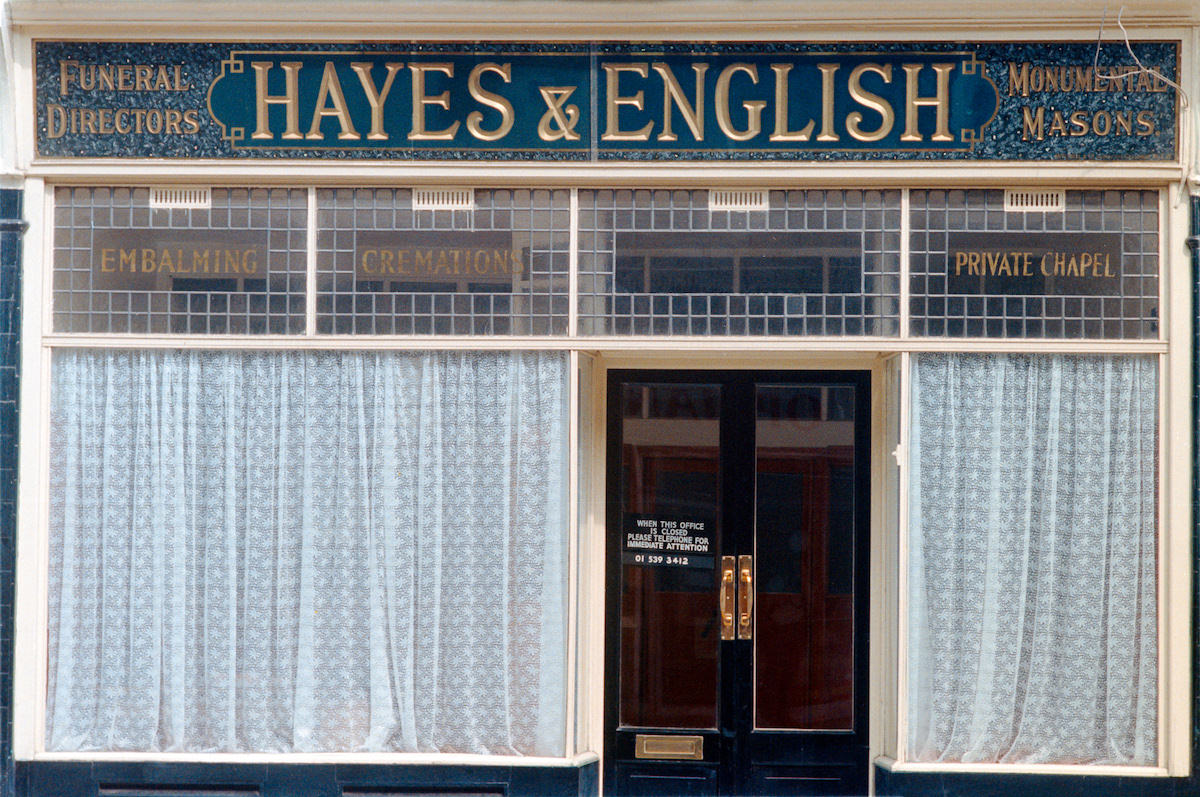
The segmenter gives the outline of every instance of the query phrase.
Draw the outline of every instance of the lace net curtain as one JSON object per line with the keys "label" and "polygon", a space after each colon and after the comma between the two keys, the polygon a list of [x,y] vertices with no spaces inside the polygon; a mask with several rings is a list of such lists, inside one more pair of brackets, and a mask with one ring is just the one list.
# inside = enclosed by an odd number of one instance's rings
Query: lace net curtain
{"label": "lace net curtain", "polygon": [[566,358],[558,353],[454,353],[63,351],[55,353],[51,477],[49,676],[46,741],[50,751],[419,751],[544,755],[563,755],[566,579]]}
{"label": "lace net curtain", "polygon": [[1154,357],[1019,356],[1002,355],[922,355],[914,358],[912,392],[910,537],[909,758],[920,761],[1122,764],[1156,764],[1156,557],[1157,369]]}

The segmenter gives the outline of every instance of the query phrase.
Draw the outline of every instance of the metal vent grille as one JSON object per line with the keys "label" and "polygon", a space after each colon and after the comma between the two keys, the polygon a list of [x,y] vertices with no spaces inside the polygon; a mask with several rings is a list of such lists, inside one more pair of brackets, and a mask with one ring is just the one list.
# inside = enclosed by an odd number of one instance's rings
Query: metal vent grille
{"label": "metal vent grille", "polygon": [[212,195],[210,187],[182,186],[152,186],[150,190],[149,206],[153,209],[210,209],[212,204]]}
{"label": "metal vent grille", "polygon": [[737,190],[725,189],[723,190],[710,190],[708,203],[710,211],[767,211],[769,207],[768,191],[764,190]]}
{"label": "metal vent grille", "polygon": [[1005,212],[1064,212],[1066,203],[1066,190],[1024,190],[1006,189],[1004,196],[1004,206]]}
{"label": "metal vent grille", "polygon": [[474,206],[474,190],[470,188],[458,188],[440,187],[438,188],[414,188],[412,198],[414,210],[472,210]]}

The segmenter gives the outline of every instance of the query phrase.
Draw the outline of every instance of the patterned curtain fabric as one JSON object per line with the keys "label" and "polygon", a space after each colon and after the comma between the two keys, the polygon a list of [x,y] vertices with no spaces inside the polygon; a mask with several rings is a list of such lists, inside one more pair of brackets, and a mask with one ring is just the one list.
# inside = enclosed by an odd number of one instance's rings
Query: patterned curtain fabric
{"label": "patterned curtain fabric", "polygon": [[419,751],[562,756],[565,708],[567,361],[561,353],[507,353],[60,351],[54,354],[51,460],[49,679],[46,742],[50,751],[307,752],[344,751]]}
{"label": "patterned curtain fabric", "polygon": [[1156,761],[1157,664],[1156,579],[1157,363],[1153,356],[928,355],[915,356],[912,381],[910,541],[909,758],[918,761],[1155,765]]}

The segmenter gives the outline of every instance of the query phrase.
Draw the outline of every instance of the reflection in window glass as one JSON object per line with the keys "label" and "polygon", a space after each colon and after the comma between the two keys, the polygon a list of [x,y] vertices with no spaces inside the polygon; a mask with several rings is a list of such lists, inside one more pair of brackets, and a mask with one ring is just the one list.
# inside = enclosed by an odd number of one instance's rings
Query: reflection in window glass
{"label": "reflection in window glass", "polygon": [[580,321],[582,334],[655,335],[895,335],[898,331],[900,191],[771,191],[769,211],[710,211],[706,191],[620,190],[580,192]]}
{"label": "reflection in window glass", "polygon": [[534,335],[563,334],[567,331],[570,208],[568,191],[518,190],[476,191],[474,208],[456,210],[414,209],[410,189],[330,189],[318,191],[318,331],[322,333],[375,334]]}
{"label": "reflection in window glass", "polygon": [[[717,723],[720,634],[715,627],[718,575],[715,556],[690,556],[687,565],[651,564],[634,549],[622,552],[619,722],[623,726],[667,728],[715,728]],[[720,551],[719,420],[722,389],[716,385],[676,384],[625,384],[621,396],[622,432],[621,478],[622,528],[635,530],[658,520],[691,521],[704,524],[710,535],[709,551]]]}
{"label": "reflection in window glass", "polygon": [[63,188],[56,189],[53,295],[53,329],[57,332],[95,333],[298,334],[305,330],[306,191],[287,189],[211,189],[211,204],[194,207],[151,207],[149,188]]}
{"label": "reflection in window glass", "polygon": [[756,399],[755,454],[755,721],[755,728],[852,730],[854,717],[854,603],[855,465],[854,388],[816,385],[758,385]]}
{"label": "reflection in window glass", "polygon": [[917,335],[958,337],[1147,339],[1158,337],[1159,262],[1158,193],[1151,191],[1068,191],[1064,212],[1006,212],[1002,190],[941,190],[911,192],[911,333]]}

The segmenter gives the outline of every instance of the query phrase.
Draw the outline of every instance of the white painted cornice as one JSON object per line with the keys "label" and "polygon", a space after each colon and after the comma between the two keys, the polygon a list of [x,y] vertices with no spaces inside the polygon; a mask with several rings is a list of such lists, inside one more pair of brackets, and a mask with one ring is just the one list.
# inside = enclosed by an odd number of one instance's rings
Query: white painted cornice
{"label": "white painted cornice", "polygon": [[[221,38],[303,35],[312,38],[354,38],[397,40],[430,37],[470,39],[507,38],[601,39],[792,38],[808,40],[841,37],[869,38],[873,31],[898,35],[936,32],[970,38],[983,38],[987,29],[1060,31],[1069,36],[1095,33],[1107,9],[1106,30],[1114,29],[1121,2],[1104,4],[1091,0],[719,0],[557,0],[550,2],[528,0],[320,0],[280,0],[252,4],[222,0],[10,0],[13,23],[35,35],[63,35],[69,32],[112,37],[153,34],[174,38],[202,33]],[[1142,29],[1200,24],[1200,0],[1128,0],[1122,13],[1127,27]]]}

